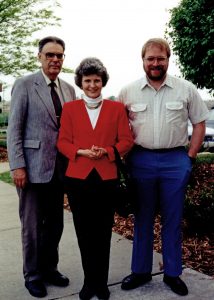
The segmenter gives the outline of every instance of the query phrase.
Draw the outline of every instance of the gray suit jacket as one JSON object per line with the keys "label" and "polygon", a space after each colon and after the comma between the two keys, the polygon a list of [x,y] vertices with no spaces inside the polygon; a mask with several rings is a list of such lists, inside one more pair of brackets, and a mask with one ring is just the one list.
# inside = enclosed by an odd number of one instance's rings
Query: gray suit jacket
{"label": "gray suit jacket", "polygon": [[[33,183],[40,183],[49,182],[53,175],[56,163],[57,152],[56,143],[58,136],[58,127],[53,104],[48,86],[41,71],[16,80],[12,90],[11,107],[7,135],[7,144],[9,161],[11,170],[24,167],[27,171],[29,181]],[[59,80],[62,94],[63,96],[63,101],[67,102],[75,99],[75,93],[74,88],[63,80]]]}

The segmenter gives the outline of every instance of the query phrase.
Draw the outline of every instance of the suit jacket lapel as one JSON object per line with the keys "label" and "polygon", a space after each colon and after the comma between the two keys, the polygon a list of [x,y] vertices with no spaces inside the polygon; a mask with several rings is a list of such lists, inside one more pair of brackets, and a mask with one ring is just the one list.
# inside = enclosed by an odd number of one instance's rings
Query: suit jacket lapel
{"label": "suit jacket lapel", "polygon": [[62,96],[64,102],[68,102],[69,101],[74,99],[71,99],[71,94],[67,85],[67,84],[60,79],[59,78],[60,89]]}
{"label": "suit jacket lapel", "polygon": [[34,83],[35,85],[35,89],[46,108],[51,117],[56,124],[57,126],[57,120],[56,116],[55,111],[50,93],[50,92],[43,76],[41,72],[38,72],[36,75]]}

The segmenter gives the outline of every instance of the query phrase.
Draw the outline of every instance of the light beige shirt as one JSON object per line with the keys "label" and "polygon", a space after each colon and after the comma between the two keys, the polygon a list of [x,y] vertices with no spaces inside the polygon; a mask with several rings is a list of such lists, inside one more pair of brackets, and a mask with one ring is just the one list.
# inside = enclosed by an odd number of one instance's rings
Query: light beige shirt
{"label": "light beige shirt", "polygon": [[148,82],[146,77],[140,79],[124,87],[119,94],[118,101],[124,103],[127,108],[130,122],[134,135],[135,143],[149,149],[171,148],[181,146],[186,146],[188,143],[188,118],[193,125],[204,121],[208,116],[208,109],[200,96],[195,86],[190,82],[182,79],[167,75],[166,79],[158,91],[153,88]]}

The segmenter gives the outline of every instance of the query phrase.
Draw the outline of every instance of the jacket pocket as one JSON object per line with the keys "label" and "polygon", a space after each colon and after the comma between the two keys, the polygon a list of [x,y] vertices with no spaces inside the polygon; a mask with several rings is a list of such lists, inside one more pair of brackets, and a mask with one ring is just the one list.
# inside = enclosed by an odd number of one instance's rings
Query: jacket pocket
{"label": "jacket pocket", "polygon": [[28,148],[39,149],[40,147],[41,141],[37,140],[24,140],[24,144],[23,146],[24,148]]}

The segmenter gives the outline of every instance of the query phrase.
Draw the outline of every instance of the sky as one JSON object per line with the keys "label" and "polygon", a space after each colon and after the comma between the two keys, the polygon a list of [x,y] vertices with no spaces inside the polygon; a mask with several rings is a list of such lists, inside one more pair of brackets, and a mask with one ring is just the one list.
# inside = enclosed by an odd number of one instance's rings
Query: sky
{"label": "sky", "polygon": [[[102,91],[104,97],[117,96],[121,88],[128,83],[137,79],[144,75],[141,56],[141,50],[143,45],[149,38],[156,37],[160,37],[164,38],[164,33],[166,29],[166,24],[170,18],[169,9],[178,6],[180,0],[110,0],[104,1],[100,0],[59,0],[61,7],[56,9],[56,15],[62,18],[61,27],[57,27],[53,26],[35,34],[35,37],[40,39],[47,35],[55,35],[60,37],[64,40],[66,45],[64,66],[68,67],[74,70],[84,58],[91,56],[99,58],[106,67],[110,77],[106,87]],[[176,64],[176,59],[172,54],[168,71],[172,75],[180,76],[179,68]],[[72,74],[62,74],[59,76],[72,84],[75,88],[78,95],[81,96],[81,91],[75,86]]]}
{"label": "sky", "polygon": [[[76,68],[82,59],[91,56],[99,58],[106,67],[110,77],[106,87],[103,90],[103,96],[117,96],[121,88],[128,83],[143,76],[143,71],[141,55],[141,49],[146,40],[152,37],[164,37],[164,32],[170,15],[168,10],[178,5],[179,0],[109,0],[105,1],[99,0],[80,0],[76,1],[60,0],[62,8],[57,13],[62,19],[62,24],[61,28],[51,28],[45,31],[45,34],[52,34],[57,35],[64,39],[66,46],[64,65],[74,69]],[[177,66],[171,61],[170,68],[173,75],[180,74]],[[62,75],[63,78],[74,84],[73,75]],[[76,87],[77,93],[82,94],[80,90]]]}

